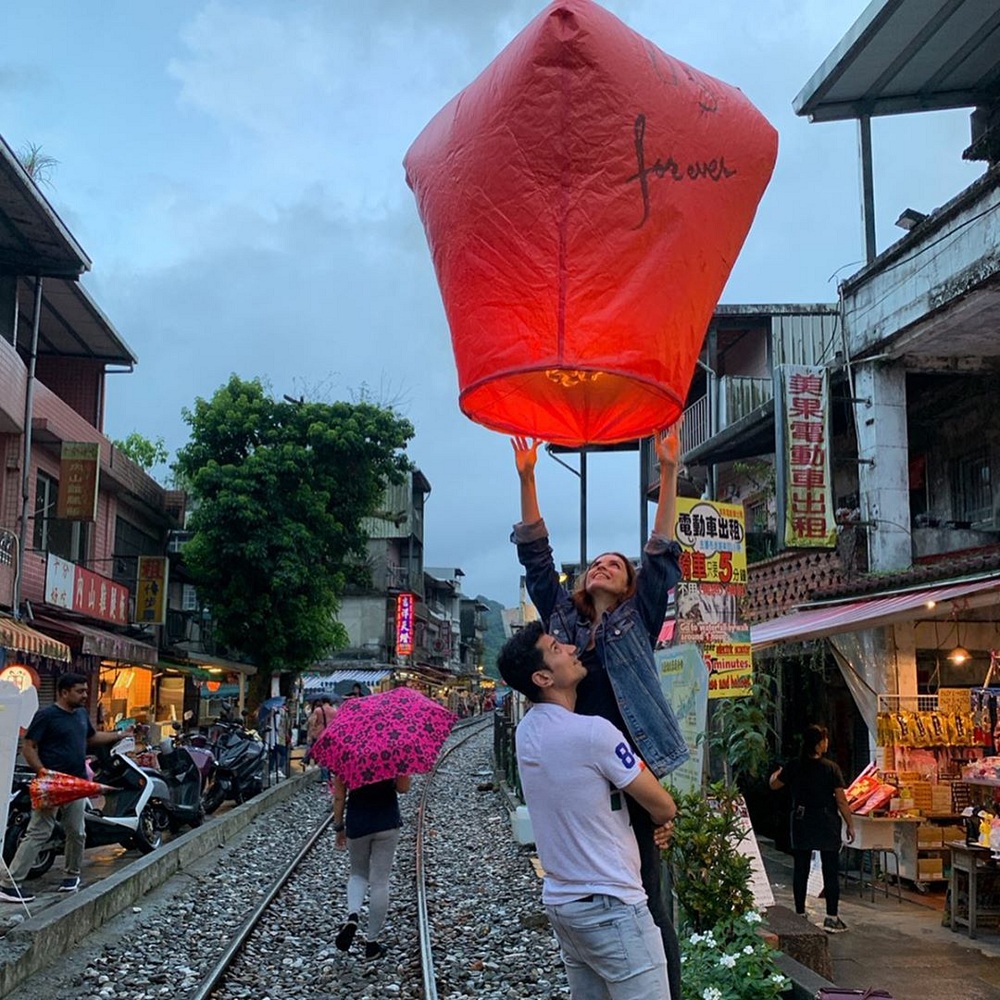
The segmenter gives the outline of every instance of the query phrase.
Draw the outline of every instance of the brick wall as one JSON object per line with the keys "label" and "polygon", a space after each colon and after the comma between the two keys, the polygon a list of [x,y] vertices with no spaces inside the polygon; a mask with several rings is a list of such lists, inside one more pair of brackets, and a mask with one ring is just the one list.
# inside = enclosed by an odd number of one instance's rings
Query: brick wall
{"label": "brick wall", "polygon": [[751,565],[748,570],[748,584],[743,613],[749,622],[754,623],[776,617],[788,612],[796,605],[807,603],[815,592],[843,584],[847,579],[841,557],[835,550],[818,549],[814,550],[792,550]]}
{"label": "brick wall", "polygon": [[39,357],[36,364],[37,379],[50,389],[64,402],[96,428],[103,428],[102,397],[104,378],[104,362],[89,359],[54,357]]}
{"label": "brick wall", "polygon": [[20,432],[23,428],[26,380],[26,368],[13,346],[0,336],[0,431]]}

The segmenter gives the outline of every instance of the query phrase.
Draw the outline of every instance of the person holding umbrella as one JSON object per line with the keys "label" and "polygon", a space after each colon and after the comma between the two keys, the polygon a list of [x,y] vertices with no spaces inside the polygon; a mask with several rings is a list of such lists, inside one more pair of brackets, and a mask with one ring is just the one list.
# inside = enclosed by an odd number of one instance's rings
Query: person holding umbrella
{"label": "person holding umbrella", "polygon": [[[645,547],[638,572],[626,556],[610,551],[597,556],[581,573],[572,591],[561,584],[538,503],[535,474],[539,440],[511,438],[520,485],[521,519],[510,536],[525,572],[527,590],[547,632],[563,643],[573,644],[587,672],[576,693],[575,713],[604,718],[630,739],[636,753],[660,780],[690,757],[673,710],[663,695],[653,651],[663,623],[669,592],[681,577],[679,562],[680,549],[673,536],[676,507],[676,483],[680,450],[679,423],[656,435],[655,448],[660,470],[658,500],[652,533]],[[673,996],[680,997],[680,948],[664,896],[661,881],[661,856],[653,837],[654,826],[648,811],[632,798],[626,797],[632,827],[639,849],[643,885],[655,924],[661,929]]]}
{"label": "person holding umbrella", "polygon": [[388,949],[378,940],[388,911],[389,897],[389,879],[402,824],[397,793],[406,793],[410,787],[410,775],[405,775],[348,790],[342,779],[335,775],[333,779],[334,793],[333,806],[336,846],[340,849],[349,848],[350,872],[346,888],[348,917],[335,938],[336,948],[347,952],[353,942],[358,926],[360,910],[367,891],[370,897],[366,933],[365,958],[369,960],[381,958]]}
{"label": "person holding umbrella", "polygon": [[[88,750],[116,743],[133,730],[96,733],[85,707],[88,695],[88,677],[77,673],[65,673],[56,680],[56,703],[36,712],[22,742],[22,754],[29,767],[39,776],[45,771],[53,771],[83,779],[87,779],[86,758]],[[64,860],[66,874],[59,887],[59,892],[76,892],[81,884],[81,871],[85,841],[85,799],[81,797],[57,807],[41,806],[33,807],[29,824],[9,868],[0,878],[0,902],[28,903],[35,898],[18,887],[35,863],[38,851],[48,840],[59,813],[66,837]]]}
{"label": "person holding umbrella", "polygon": [[411,773],[426,773],[433,768],[441,748],[456,720],[455,715],[418,691],[400,686],[388,692],[345,700],[314,745],[313,759],[333,772],[333,819],[339,848],[348,847],[350,854],[350,874],[347,885],[348,917],[334,940],[338,950],[349,951],[358,928],[359,914],[366,892],[370,895],[365,955],[366,959],[381,959],[387,949],[378,941],[389,905],[389,878],[402,823],[397,796],[409,790]]}

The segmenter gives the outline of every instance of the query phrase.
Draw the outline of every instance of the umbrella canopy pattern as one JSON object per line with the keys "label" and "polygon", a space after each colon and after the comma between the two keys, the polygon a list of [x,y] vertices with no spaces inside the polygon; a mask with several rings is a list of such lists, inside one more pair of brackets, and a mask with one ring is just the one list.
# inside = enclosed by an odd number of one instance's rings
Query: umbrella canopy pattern
{"label": "umbrella canopy pattern", "polygon": [[106,785],[60,772],[44,769],[29,783],[29,792],[33,808],[38,809],[59,807],[77,799],[102,795],[116,790]]}
{"label": "umbrella canopy pattern", "polygon": [[440,749],[457,719],[456,715],[412,688],[397,688],[386,693],[347,699],[314,745],[312,753],[315,760],[340,777],[350,789],[411,773],[424,773],[432,770]]}

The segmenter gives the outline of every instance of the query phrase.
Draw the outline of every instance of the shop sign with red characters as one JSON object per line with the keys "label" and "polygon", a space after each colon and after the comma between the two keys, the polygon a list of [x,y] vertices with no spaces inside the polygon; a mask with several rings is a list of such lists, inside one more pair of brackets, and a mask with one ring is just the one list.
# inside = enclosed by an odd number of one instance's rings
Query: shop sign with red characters
{"label": "shop sign with red characters", "polygon": [[705,583],[721,584],[741,588],[736,592],[742,595],[747,579],[744,515],[743,506],[679,497],[677,501],[677,522],[675,536],[682,549],[680,560],[683,580],[700,584]]}
{"label": "shop sign with red characters", "polygon": [[829,380],[827,370],[822,367],[782,365],[780,369],[781,400],[784,411],[784,457],[787,471],[785,497],[785,544],[790,547],[835,547],[837,536],[833,503],[830,452],[829,395]]}
{"label": "shop sign with red characters", "polygon": [[396,649],[397,657],[408,657],[412,654],[414,646],[414,594],[406,592],[397,595],[396,602]]}

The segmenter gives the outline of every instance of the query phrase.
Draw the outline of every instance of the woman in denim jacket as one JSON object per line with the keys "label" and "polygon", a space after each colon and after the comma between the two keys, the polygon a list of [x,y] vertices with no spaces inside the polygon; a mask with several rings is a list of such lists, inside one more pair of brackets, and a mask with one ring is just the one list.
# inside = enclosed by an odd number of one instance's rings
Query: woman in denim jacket
{"label": "woman in denim jacket", "polygon": [[[630,560],[618,553],[604,553],[591,562],[571,593],[561,584],[538,505],[535,471],[539,441],[512,438],[520,484],[521,522],[515,525],[512,537],[525,572],[527,589],[547,632],[564,642],[573,642],[589,674],[578,686],[576,713],[605,717],[627,736],[650,770],[660,779],[690,757],[674,713],[663,695],[653,651],[663,623],[669,592],[680,578],[679,547],[673,539],[680,429],[676,426],[656,436],[656,452],[660,467],[659,497],[653,529],[637,573]],[[663,936],[672,996],[680,997],[679,948],[662,890],[660,853],[653,839],[653,822],[647,811],[625,795],[640,854],[642,882],[649,898],[649,908]]]}

